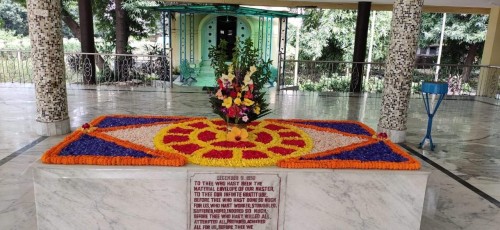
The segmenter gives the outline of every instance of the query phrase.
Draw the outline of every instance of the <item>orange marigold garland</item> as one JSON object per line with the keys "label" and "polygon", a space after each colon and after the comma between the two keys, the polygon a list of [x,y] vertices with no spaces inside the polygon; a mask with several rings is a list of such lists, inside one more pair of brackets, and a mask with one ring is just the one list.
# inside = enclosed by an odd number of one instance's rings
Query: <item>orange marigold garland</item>
{"label": "orange marigold garland", "polygon": [[[179,166],[184,165],[187,161],[197,164],[213,166],[243,167],[276,165],[288,168],[345,168],[415,170],[420,168],[420,164],[402,149],[388,140],[383,134],[377,134],[367,126],[359,122],[347,121],[297,120],[267,120],[260,122],[252,122],[248,124],[248,133],[238,130],[228,135],[226,131],[226,123],[221,120],[209,120],[205,118],[158,116],[111,115],[99,117],[67,136],[62,142],[48,150],[42,157],[43,163],[66,164],[131,165],[156,165]],[[147,134],[148,130],[155,130],[152,134]],[[150,138],[143,138],[143,133]]]}
{"label": "orange marigold garland", "polygon": [[[413,158],[399,147],[387,139],[387,134],[378,134],[367,126],[359,122],[353,121],[322,121],[300,120],[288,120],[287,123],[292,123],[302,127],[306,127],[326,131],[331,128],[330,132],[342,132],[346,135],[354,135],[363,136],[367,141],[358,143],[331,150],[300,157],[282,160],[278,162],[278,167],[289,168],[345,168],[368,169],[416,170],[421,168],[420,163]],[[350,130],[346,130],[344,123],[352,127],[357,127]]]}
{"label": "orange marigold garland", "polygon": [[[127,125],[127,121],[134,123],[138,121],[134,118],[140,118],[141,125],[161,124],[167,122],[168,119],[175,120],[190,119],[183,117],[145,116],[114,115],[112,116],[101,116],[89,123],[85,124],[74,132],[69,135],[61,142],[44,153],[41,159],[43,163],[62,164],[82,164],[105,165],[152,165],[175,166],[181,166],[186,163],[186,159],[182,156],[174,154],[170,154],[122,140],[111,137],[102,132],[114,128],[98,128],[102,121],[106,119],[117,119],[122,122],[115,127],[129,128],[141,126],[137,124]],[[120,153],[114,154],[108,152],[104,152],[104,149],[114,152],[114,149],[124,150],[125,154]],[[103,144],[107,148],[100,148]],[[96,149],[96,152],[91,151]]]}

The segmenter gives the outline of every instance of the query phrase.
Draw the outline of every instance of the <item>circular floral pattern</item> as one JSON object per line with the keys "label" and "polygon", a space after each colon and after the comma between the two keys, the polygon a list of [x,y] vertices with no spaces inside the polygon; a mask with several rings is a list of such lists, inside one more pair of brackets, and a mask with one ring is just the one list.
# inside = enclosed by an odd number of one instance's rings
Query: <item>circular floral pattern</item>
{"label": "circular floral pattern", "polygon": [[289,124],[278,123],[270,121],[251,122],[247,127],[249,135],[247,141],[227,141],[226,123],[222,120],[198,119],[172,124],[161,130],[157,133],[154,139],[155,147],[159,150],[181,154],[187,157],[189,162],[200,165],[215,166],[243,167],[276,165],[277,161],[288,158],[302,156],[310,152],[313,147],[313,141],[310,136],[297,127]]}

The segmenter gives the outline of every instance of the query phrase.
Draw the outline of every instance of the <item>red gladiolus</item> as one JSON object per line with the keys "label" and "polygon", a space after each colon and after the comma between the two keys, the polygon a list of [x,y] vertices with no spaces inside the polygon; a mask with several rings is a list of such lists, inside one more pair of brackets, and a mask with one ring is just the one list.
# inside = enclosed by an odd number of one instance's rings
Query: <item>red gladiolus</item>
{"label": "red gladiolus", "polygon": [[249,99],[253,99],[253,95],[252,95],[251,91],[248,91],[246,92],[244,97]]}
{"label": "red gladiolus", "polygon": [[228,116],[232,118],[233,118],[237,115],[235,114],[238,114],[238,107],[234,106],[233,106],[229,108],[228,111]]}
{"label": "red gladiolus", "polygon": [[217,79],[217,83],[218,83],[220,89],[223,89],[224,87],[224,85],[221,79]]}
{"label": "red gladiolus", "polygon": [[230,97],[234,98],[233,99],[237,97],[237,95],[236,91],[231,91],[230,93]]}

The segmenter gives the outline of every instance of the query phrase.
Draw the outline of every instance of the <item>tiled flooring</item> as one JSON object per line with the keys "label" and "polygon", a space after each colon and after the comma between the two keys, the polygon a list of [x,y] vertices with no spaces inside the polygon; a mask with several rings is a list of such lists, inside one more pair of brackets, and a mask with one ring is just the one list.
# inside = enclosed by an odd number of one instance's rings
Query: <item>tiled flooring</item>
{"label": "tiled flooring", "polygon": [[[422,99],[417,95],[411,100],[408,120],[407,141],[405,145],[417,154],[421,154],[435,163],[441,170],[423,161],[423,170],[432,172],[428,184],[422,219],[421,229],[497,229],[500,224],[500,210],[498,201],[500,197],[500,104],[498,100],[464,98],[460,100],[449,98],[443,102],[434,120],[433,139],[437,146],[436,151],[420,150],[415,148],[425,134],[427,121]],[[38,159],[44,151],[60,141],[63,136],[45,138],[35,135],[33,127],[36,109],[35,102],[34,89],[29,87],[16,87],[0,85],[0,229],[36,229],[36,218],[30,164]],[[72,86],[68,91],[69,108],[72,130],[102,114],[150,114],[204,116],[212,117],[207,95],[199,89],[176,87],[165,92],[152,91],[144,88],[137,88],[132,91],[81,89]],[[380,95],[323,94],[296,92],[282,92],[278,94],[271,90],[268,98],[274,112],[268,118],[346,119],[360,120],[376,130],[381,102]]]}

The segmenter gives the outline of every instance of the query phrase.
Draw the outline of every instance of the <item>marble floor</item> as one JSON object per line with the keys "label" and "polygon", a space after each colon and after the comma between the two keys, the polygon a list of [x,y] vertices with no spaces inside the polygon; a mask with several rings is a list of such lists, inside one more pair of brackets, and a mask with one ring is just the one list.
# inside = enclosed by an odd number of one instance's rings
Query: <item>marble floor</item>
{"label": "marble floor", "polygon": [[[408,121],[407,142],[401,145],[422,160],[423,170],[431,172],[426,193],[421,229],[497,229],[500,224],[500,133],[500,100],[490,100],[482,98],[450,97],[443,102],[434,120],[433,139],[437,146],[434,152],[427,147],[422,150],[415,148],[425,135],[427,119],[422,99],[416,95],[411,98]],[[33,127],[36,112],[34,90],[31,86],[0,85],[0,229],[36,229],[36,220],[32,177],[30,167],[33,162],[37,161],[43,152],[61,140],[65,136],[41,137],[35,134]],[[115,89],[88,89],[71,86],[68,90],[69,112],[72,130],[102,114],[151,114],[205,116],[212,117],[207,94],[199,88],[176,87],[162,91],[145,88],[135,88],[131,90]],[[382,95],[351,95],[338,93],[324,94],[286,91],[277,93],[270,88],[268,98],[273,112],[268,118],[346,119],[359,120],[375,129],[377,125]]]}

